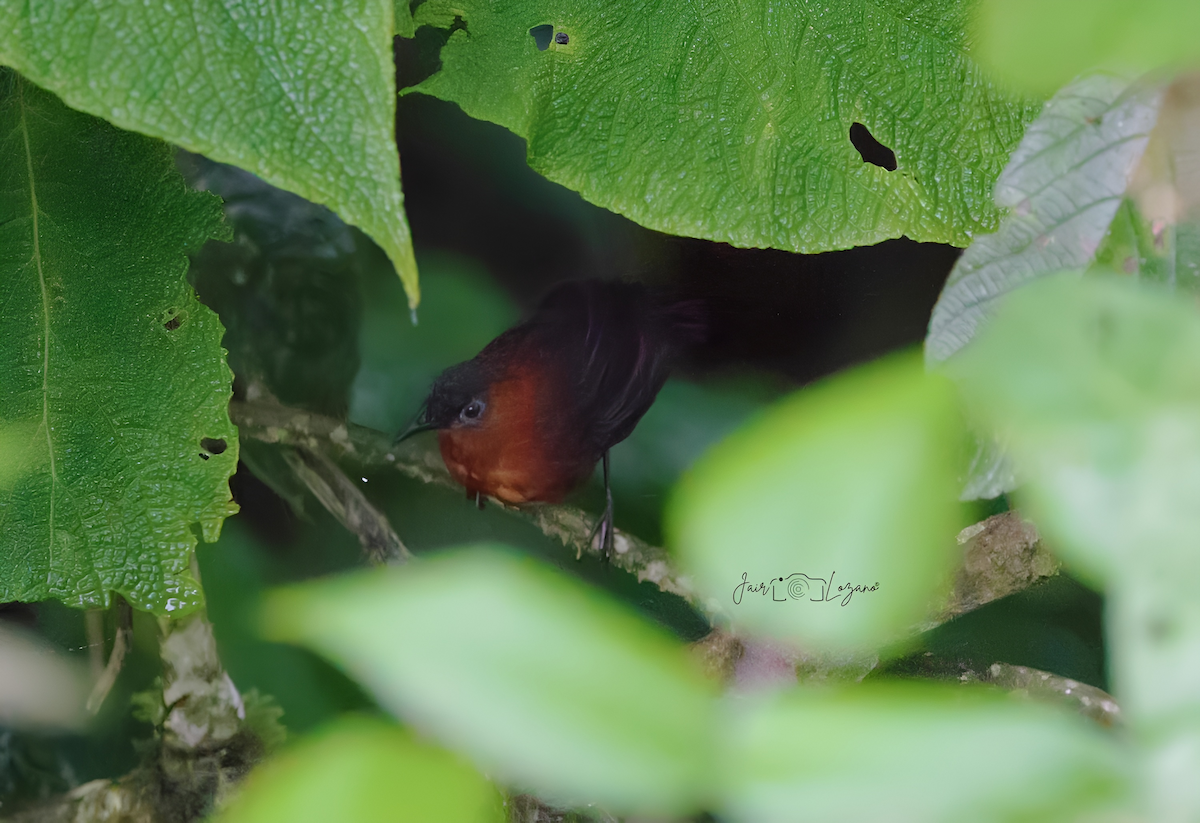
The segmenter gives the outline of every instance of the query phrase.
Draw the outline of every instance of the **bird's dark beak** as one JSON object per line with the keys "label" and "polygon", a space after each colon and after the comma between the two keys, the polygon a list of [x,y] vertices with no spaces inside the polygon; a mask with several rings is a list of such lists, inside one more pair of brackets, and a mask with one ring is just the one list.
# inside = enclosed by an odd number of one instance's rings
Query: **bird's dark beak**
{"label": "bird's dark beak", "polygon": [[395,437],[393,441],[393,445],[397,444],[416,434],[437,428],[427,420],[427,412],[423,409],[409,426]]}

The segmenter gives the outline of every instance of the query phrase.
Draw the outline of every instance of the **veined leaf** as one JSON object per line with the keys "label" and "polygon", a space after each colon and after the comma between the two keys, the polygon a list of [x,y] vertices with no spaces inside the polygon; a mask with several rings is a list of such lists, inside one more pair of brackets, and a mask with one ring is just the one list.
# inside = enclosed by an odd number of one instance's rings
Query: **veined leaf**
{"label": "veined leaf", "polygon": [[[441,53],[442,70],[412,89],[458,103],[469,115],[498,123],[527,139],[531,167],[599,204],[653,229],[750,246],[813,252],[867,244],[898,236],[965,245],[976,232],[994,230],[999,217],[991,199],[992,185],[1037,106],[994,87],[968,57],[964,30],[969,0],[944,0],[915,4],[896,0],[807,2],[626,0],[565,4],[551,0],[429,0],[416,8],[417,23],[453,29]],[[873,137],[893,153],[892,171],[864,161],[853,141]]]}
{"label": "veined leaf", "polygon": [[279,0],[270,4],[209,1],[126,3],[103,0],[59,0],[49,3],[0,3],[0,63],[13,66],[35,82],[61,96],[68,105],[103,118],[123,128],[158,137],[256,174],[270,183],[327,206],[372,236],[390,256],[414,306],[419,300],[416,266],[403,205],[394,130],[393,0],[338,0],[316,3],[305,0]]}
{"label": "veined leaf", "polygon": [[197,301],[185,278],[187,252],[224,233],[218,199],[186,189],[165,143],[125,132],[71,109],[6,69],[0,72],[0,420],[21,425],[30,435],[21,472],[0,498],[0,601],[56,598],[75,606],[102,605],[115,590],[139,607],[165,613],[197,605],[201,593],[188,568],[198,526],[206,540],[215,540],[224,518],[235,510],[226,484],[237,463],[237,434],[227,415],[232,380],[220,344],[222,329],[215,315]]}
{"label": "veined leaf", "polygon": [[1162,91],[1153,87],[1131,86],[1127,80],[1107,75],[1083,78],[1057,94],[1030,127],[997,184],[996,203],[1011,210],[995,234],[978,238],[956,263],[932,313],[926,344],[926,360],[931,365],[943,362],[969,342],[1001,296],[1038,277],[1068,269],[1083,268],[1093,259],[1122,201],[1129,177],[1140,159],[1157,116]]}

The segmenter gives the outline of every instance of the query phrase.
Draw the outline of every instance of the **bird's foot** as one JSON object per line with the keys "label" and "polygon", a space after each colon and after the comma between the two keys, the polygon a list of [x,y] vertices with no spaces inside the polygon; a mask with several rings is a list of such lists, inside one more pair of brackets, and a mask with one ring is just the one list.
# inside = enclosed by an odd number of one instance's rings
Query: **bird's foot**
{"label": "bird's foot", "polygon": [[594,547],[598,545],[602,560],[607,563],[611,560],[614,552],[615,536],[615,530],[613,520],[613,506],[611,495],[609,495],[604,513],[591,530],[588,540],[588,545]]}

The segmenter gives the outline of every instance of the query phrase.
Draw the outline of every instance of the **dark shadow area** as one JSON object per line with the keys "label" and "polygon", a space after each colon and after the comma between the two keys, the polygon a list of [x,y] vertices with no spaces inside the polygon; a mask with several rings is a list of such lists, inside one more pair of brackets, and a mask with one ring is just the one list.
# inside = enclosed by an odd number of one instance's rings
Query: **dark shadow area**
{"label": "dark shadow area", "polygon": [[546,51],[549,47],[554,31],[554,27],[549,24],[543,24],[530,28],[529,33],[533,38],[539,51]]}

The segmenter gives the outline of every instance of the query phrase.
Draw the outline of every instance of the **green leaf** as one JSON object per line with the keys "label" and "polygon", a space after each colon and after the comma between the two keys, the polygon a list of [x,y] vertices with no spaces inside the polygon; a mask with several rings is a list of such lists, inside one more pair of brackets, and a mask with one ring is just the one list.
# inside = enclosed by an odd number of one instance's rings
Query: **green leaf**
{"label": "green leaf", "polygon": [[405,568],[371,572],[279,591],[266,603],[265,630],[270,637],[309,645],[345,668],[389,710],[431,732],[446,745],[468,755],[483,770],[561,804],[596,803],[615,813],[673,814],[698,809],[708,797],[715,706],[713,691],[676,640],[579,582],[493,547],[452,552]]}
{"label": "green leaf", "polygon": [[[938,0],[918,5],[897,1],[833,0],[819,5],[748,3],[605,2],[564,4],[544,0],[429,0],[416,9],[417,24],[453,28],[441,55],[441,71],[412,89],[458,103],[469,115],[503,125],[526,139],[531,167],[592,201],[656,230],[750,246],[813,252],[867,244],[898,236],[965,245],[976,232],[993,230],[999,217],[990,200],[993,182],[1037,107],[991,86],[967,55],[964,28],[968,0]],[[856,122],[895,153],[896,171],[865,162],[849,139]],[[541,52],[530,29],[551,24],[556,36]]]}
{"label": "green leaf", "polygon": [[926,361],[932,365],[943,362],[969,342],[994,309],[997,299],[1038,277],[1068,269],[1085,267],[1093,258],[1122,201],[1129,177],[1143,154],[1158,112],[1162,91],[1103,74],[1082,79],[1056,94],[1027,132],[997,184],[996,204],[1011,210],[995,234],[977,238],[956,263],[932,313],[926,344]]}
{"label": "green leaf", "polygon": [[393,0],[394,14],[394,33],[399,36],[407,38],[412,38],[415,34],[415,24],[412,13],[409,0]]}
{"label": "green leaf", "polygon": [[1136,3],[1119,0],[981,0],[975,29],[978,33],[978,60],[1034,93],[1049,93],[1081,73],[1097,68],[1140,73],[1157,67],[1175,68],[1200,65],[1200,6],[1192,0],[1148,0]]}
{"label": "green leaf", "polygon": [[393,0],[337,0],[323,3],[283,0],[268,7],[203,0],[199,2],[122,4],[105,0],[65,0],[55,3],[0,3],[0,63],[10,65],[72,106],[128,129],[157,137],[253,172],[267,181],[330,208],[371,235],[388,254],[407,289],[413,307],[419,300],[417,274],[400,186],[398,156],[394,136],[395,96],[392,48]]}
{"label": "green leaf", "polygon": [[216,817],[214,823],[321,823],[338,820],[373,823],[499,823],[504,820],[501,796],[483,777],[453,755],[418,740],[392,723],[365,717],[347,717],[306,738],[303,742],[253,770],[231,804]]}
{"label": "green leaf", "polygon": [[667,507],[667,537],[702,588],[731,614],[735,626],[798,640],[809,649],[871,651],[905,634],[924,616],[954,560],[954,539],[958,519],[956,465],[964,435],[949,381],[925,375],[915,357],[903,355],[860,368],[793,395],[714,448],[683,479]]}
{"label": "green leaf", "polygon": [[1074,573],[1107,589],[1108,636],[1113,646],[1112,670],[1118,698],[1131,719],[1168,736],[1184,728],[1179,720],[1200,717],[1200,606],[1193,589],[1200,572],[1200,506],[1195,505],[1200,492],[1200,316],[1193,303],[1125,279],[1063,277],[1050,279],[1010,296],[987,332],[951,364],[977,416],[1004,434],[1029,485],[1022,502]]}
{"label": "green leaf", "polygon": [[57,598],[75,607],[107,604],[110,590],[122,593],[133,605],[161,613],[184,610],[200,603],[200,591],[188,568],[198,524],[205,540],[216,540],[223,519],[234,511],[227,483],[237,464],[237,434],[226,413],[232,384],[220,344],[222,329],[215,315],[197,301],[185,278],[187,252],[224,233],[218,199],[186,189],[166,144],[122,131],[68,108],[8,70],[0,73],[0,331],[0,420],[23,424],[31,434],[29,468],[0,500],[0,601]]}
{"label": "green leaf", "polygon": [[1030,478],[1030,501],[1036,505],[1035,521],[1054,542],[1057,552],[1093,581],[1112,581],[1159,550],[1191,557],[1200,541],[1200,507],[1193,505],[1200,486],[1200,317],[1193,308],[1157,290],[1107,278],[1081,279],[1064,274],[1013,294],[986,332],[950,366],[977,415],[999,431]]}
{"label": "green leaf", "polygon": [[1078,718],[1038,706],[1017,704],[1003,698],[950,689],[891,685],[887,689],[876,686],[838,693],[794,691],[744,704],[733,714],[733,736],[726,752],[723,819],[745,821],[808,819],[813,820],[912,822],[1066,820],[1089,807],[1112,804],[1129,790],[1129,770],[1115,741]]}

